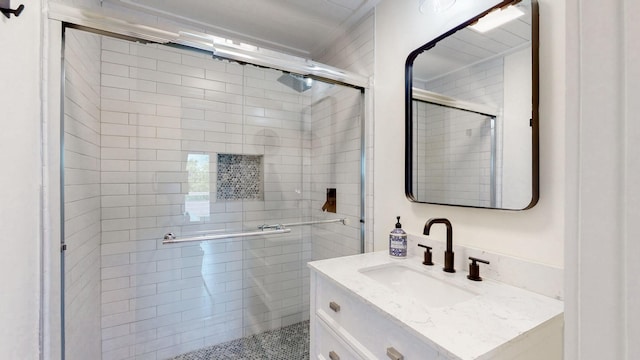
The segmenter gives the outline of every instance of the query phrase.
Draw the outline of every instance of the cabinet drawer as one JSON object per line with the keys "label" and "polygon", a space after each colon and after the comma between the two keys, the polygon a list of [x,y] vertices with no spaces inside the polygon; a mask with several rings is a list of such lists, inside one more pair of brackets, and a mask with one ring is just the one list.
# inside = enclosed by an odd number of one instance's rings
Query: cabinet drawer
{"label": "cabinet drawer", "polygon": [[318,319],[315,323],[315,335],[317,359],[322,360],[365,360],[354,353],[348,344],[333,332],[329,328],[323,321]]}
{"label": "cabinet drawer", "polygon": [[328,321],[332,326],[336,324],[350,331],[358,327],[358,323],[361,319],[362,302],[354,296],[350,294],[321,277],[317,277],[316,294],[316,313],[320,314],[323,319],[331,319]]}
{"label": "cabinet drawer", "polygon": [[387,353],[387,349],[392,348],[403,356],[404,360],[420,359],[421,360],[446,359],[422,340],[388,318],[367,304],[358,297],[340,288],[324,278],[316,276],[316,315],[320,321],[326,322],[327,326],[347,342],[364,358],[386,360],[392,358]]}

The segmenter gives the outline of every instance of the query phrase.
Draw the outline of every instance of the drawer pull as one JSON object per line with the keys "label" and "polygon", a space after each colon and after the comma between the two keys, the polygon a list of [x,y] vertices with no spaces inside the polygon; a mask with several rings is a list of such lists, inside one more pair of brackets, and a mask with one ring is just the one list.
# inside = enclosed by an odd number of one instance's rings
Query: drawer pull
{"label": "drawer pull", "polygon": [[340,305],[335,302],[331,301],[329,304],[330,309],[337,313],[338,312],[340,311]]}
{"label": "drawer pull", "polygon": [[390,359],[395,360],[403,360],[404,358],[404,356],[394,348],[393,347],[389,347],[388,349],[387,347],[387,355]]}
{"label": "drawer pull", "polygon": [[329,354],[329,358],[332,360],[340,360],[340,359],[339,355],[335,352],[334,351],[330,351]]}

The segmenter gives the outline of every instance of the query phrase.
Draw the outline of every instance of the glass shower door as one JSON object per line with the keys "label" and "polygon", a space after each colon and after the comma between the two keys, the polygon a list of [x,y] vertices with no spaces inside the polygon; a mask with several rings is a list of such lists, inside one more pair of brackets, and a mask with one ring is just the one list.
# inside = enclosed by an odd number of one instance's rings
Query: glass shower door
{"label": "glass shower door", "polygon": [[[166,359],[186,353],[211,354],[211,346],[234,340],[232,351],[255,351],[263,355],[274,349],[240,339],[284,328],[299,335],[303,353],[309,312],[309,276],[306,264],[309,260],[361,253],[361,173],[362,93],[358,89],[329,84],[273,70],[221,60],[191,50],[129,42],[67,28],[65,43],[65,91],[64,184],[66,261],[65,312],[66,359],[100,358],[105,359]],[[335,193],[333,207],[326,208],[329,192]]]}

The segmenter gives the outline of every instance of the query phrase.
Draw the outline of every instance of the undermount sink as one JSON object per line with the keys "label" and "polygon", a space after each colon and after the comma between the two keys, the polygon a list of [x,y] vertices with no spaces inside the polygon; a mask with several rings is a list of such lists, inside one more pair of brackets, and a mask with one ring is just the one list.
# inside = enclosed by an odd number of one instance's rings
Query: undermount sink
{"label": "undermount sink", "polygon": [[403,296],[411,297],[423,304],[432,307],[438,307],[451,306],[469,300],[477,295],[477,294],[446,281],[438,279],[424,272],[416,270],[402,264],[387,264],[383,265],[364,268],[359,270],[362,274],[374,280]]}

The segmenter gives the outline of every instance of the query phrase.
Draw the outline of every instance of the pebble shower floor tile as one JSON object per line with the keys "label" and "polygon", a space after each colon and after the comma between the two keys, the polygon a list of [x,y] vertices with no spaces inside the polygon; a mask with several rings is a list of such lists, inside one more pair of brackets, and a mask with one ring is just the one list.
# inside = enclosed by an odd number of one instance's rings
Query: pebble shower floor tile
{"label": "pebble shower floor tile", "polygon": [[268,360],[309,360],[309,321],[304,321],[296,324],[224,343],[177,356],[170,360]]}

